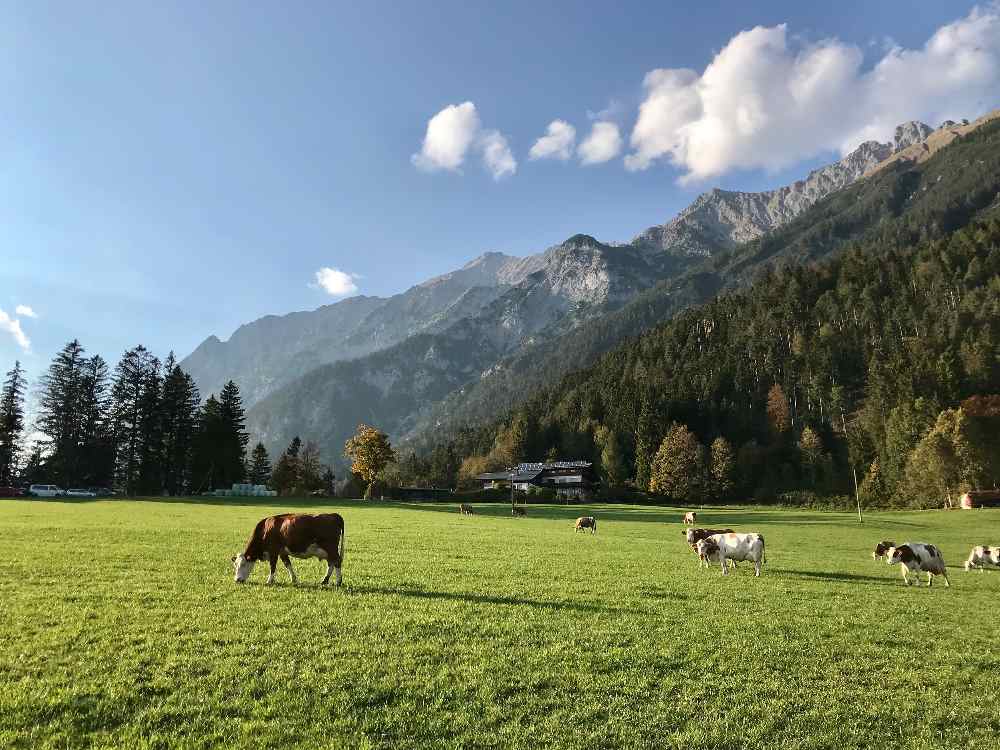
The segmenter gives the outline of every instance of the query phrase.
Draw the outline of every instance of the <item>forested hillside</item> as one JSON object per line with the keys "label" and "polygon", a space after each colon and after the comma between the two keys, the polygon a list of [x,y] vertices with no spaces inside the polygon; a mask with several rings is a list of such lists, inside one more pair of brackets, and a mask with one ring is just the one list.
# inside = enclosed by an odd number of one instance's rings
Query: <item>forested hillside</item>
{"label": "forested hillside", "polygon": [[485,467],[550,454],[595,459],[609,485],[628,483],[680,500],[718,501],[750,494],[766,500],[788,491],[853,492],[851,468],[857,468],[867,503],[929,506],[962,488],[1000,484],[1000,398],[971,398],[1000,393],[1000,221],[994,219],[909,249],[884,249],[880,239],[856,244],[838,259],[811,267],[795,266],[772,271],[747,290],[732,292],[682,314],[533,396],[510,416],[478,431],[464,431],[456,446],[468,475]]}
{"label": "forested hillside", "polygon": [[441,433],[453,433],[506,412],[557,378],[592,364],[596,358],[627,339],[665,321],[678,311],[709,300],[721,290],[743,287],[765,269],[805,263],[836,254],[854,243],[875,254],[911,247],[921,240],[945,236],[975,219],[997,215],[1000,189],[1000,122],[994,120],[963,136],[919,165],[900,161],[866,179],[826,197],[780,229],[728,252],[713,256],[677,279],[666,281],[642,293],[623,307],[559,337],[539,335],[531,346],[502,361],[485,376],[426,410],[408,438],[420,453],[441,439]]}

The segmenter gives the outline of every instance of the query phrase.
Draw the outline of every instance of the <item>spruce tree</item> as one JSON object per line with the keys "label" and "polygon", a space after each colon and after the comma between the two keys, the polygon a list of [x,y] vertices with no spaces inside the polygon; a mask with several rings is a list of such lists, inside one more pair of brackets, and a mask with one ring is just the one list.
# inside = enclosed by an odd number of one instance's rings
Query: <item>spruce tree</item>
{"label": "spruce tree", "polygon": [[26,382],[23,369],[17,360],[14,366],[6,375],[0,395],[0,485],[9,486],[13,484],[17,471],[21,447],[20,442],[24,427],[24,397]]}
{"label": "spruce tree", "polygon": [[102,357],[96,355],[85,361],[82,380],[80,409],[81,415],[80,446],[81,470],[78,478],[83,486],[108,486],[112,483],[114,470],[114,452],[109,397],[109,368]]}
{"label": "spruce tree", "polygon": [[228,381],[220,392],[219,403],[219,412],[222,425],[222,441],[219,447],[219,464],[220,480],[224,487],[243,481],[246,473],[246,447],[250,438],[245,428],[246,417],[238,386],[232,381]]}
{"label": "spruce tree", "polygon": [[280,457],[273,471],[272,478],[272,488],[282,495],[292,494],[299,484],[299,456],[301,449],[301,439],[296,435],[288,447]]}
{"label": "spruce tree", "polygon": [[112,395],[112,414],[115,449],[115,479],[128,496],[143,490],[150,491],[151,474],[154,470],[149,463],[153,457],[146,443],[156,440],[156,420],[158,408],[159,362],[144,346],[140,345],[126,352],[116,367]]}
{"label": "spruce tree", "polygon": [[79,463],[79,435],[81,427],[81,397],[86,359],[84,355],[84,349],[78,340],[72,340],[58,353],[40,382],[41,389],[37,424],[40,431],[46,435],[49,452],[46,465],[50,473],[50,480],[64,486],[75,482]]}
{"label": "spruce tree", "polygon": [[256,485],[266,485],[270,483],[272,470],[270,460],[266,449],[262,442],[258,442],[254,448],[252,454],[249,472],[249,481]]}
{"label": "spruce tree", "polygon": [[202,406],[197,415],[197,425],[192,452],[190,474],[192,492],[199,493],[209,490],[226,487],[224,475],[220,472],[221,456],[220,447],[223,441],[223,423],[220,403],[212,393]]}
{"label": "spruce tree", "polygon": [[199,402],[199,394],[193,379],[178,366],[172,352],[165,363],[161,410],[163,482],[164,490],[171,495],[180,495],[190,490],[190,469],[197,425]]}

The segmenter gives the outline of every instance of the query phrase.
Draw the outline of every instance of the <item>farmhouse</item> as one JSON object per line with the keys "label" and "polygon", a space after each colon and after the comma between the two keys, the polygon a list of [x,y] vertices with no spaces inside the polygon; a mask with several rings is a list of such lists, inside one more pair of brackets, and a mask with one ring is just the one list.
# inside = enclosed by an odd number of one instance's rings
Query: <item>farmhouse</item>
{"label": "farmhouse", "polygon": [[960,498],[960,507],[964,509],[983,508],[995,508],[1000,507],[1000,490],[982,490],[978,491],[970,491],[963,494]]}
{"label": "farmhouse", "polygon": [[484,489],[495,489],[509,487],[512,481],[515,489],[527,492],[531,487],[536,487],[554,490],[559,497],[582,499],[589,497],[596,482],[594,476],[592,463],[587,461],[557,461],[555,462],[544,462],[522,463],[505,471],[480,474],[475,478],[483,483]]}

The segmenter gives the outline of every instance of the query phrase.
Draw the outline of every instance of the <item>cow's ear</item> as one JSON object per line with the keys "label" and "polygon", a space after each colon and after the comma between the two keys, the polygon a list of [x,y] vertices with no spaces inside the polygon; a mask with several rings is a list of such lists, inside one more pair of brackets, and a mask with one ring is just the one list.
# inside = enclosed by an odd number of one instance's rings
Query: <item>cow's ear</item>
{"label": "cow's ear", "polygon": [[235,555],[231,557],[231,562],[235,563],[236,561],[236,557]]}

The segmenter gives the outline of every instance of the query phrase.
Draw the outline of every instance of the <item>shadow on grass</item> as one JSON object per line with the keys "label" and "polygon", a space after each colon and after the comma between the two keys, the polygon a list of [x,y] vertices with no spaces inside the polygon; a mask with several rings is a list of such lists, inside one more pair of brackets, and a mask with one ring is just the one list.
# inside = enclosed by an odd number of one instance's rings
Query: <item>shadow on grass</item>
{"label": "shadow on grass", "polygon": [[379,595],[398,596],[426,600],[456,601],[472,604],[523,606],[546,610],[567,610],[585,613],[615,614],[638,613],[640,610],[610,607],[602,605],[567,601],[546,601],[520,596],[495,595],[466,592],[432,591],[411,586],[388,587],[368,586],[348,586],[347,593],[354,595]]}
{"label": "shadow on grass", "polygon": [[823,571],[806,571],[782,569],[775,568],[769,571],[776,575],[785,575],[796,578],[834,582],[861,583],[891,586],[898,582],[898,576],[887,577]]}

